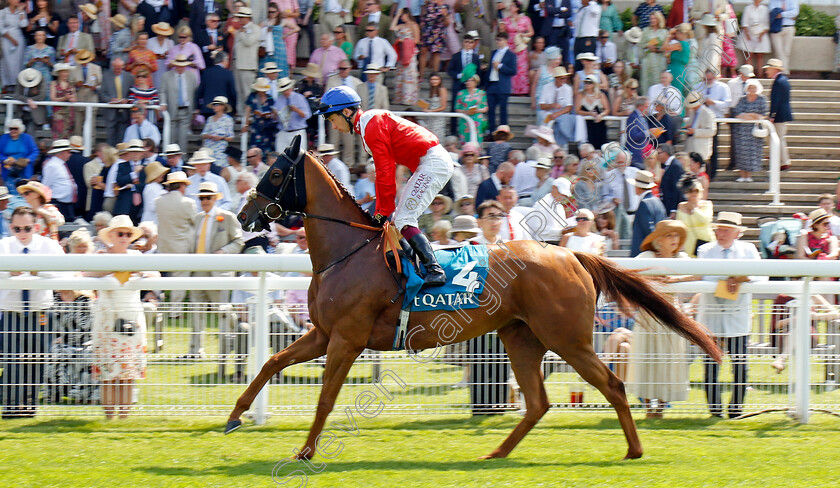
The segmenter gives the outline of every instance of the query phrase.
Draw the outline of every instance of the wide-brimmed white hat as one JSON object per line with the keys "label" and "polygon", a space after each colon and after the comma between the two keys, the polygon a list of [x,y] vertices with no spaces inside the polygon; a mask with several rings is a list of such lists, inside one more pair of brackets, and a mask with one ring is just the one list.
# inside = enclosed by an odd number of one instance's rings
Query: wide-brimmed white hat
{"label": "wide-brimmed white hat", "polygon": [[47,154],[56,154],[60,152],[67,151],[71,150],[71,145],[68,139],[56,139],[52,144],[50,149]]}
{"label": "wide-brimmed white hat", "polygon": [[767,62],[763,67],[762,69],[772,68],[780,70],[784,70],[784,65],[782,61],[780,59],[776,58],[772,58],[767,61]]}
{"label": "wide-brimmed white hat", "polygon": [[179,54],[169,63],[171,67],[172,66],[180,66],[185,67],[189,66],[194,63],[189,60],[187,56],[183,54]]}
{"label": "wide-brimmed white hat", "polygon": [[645,170],[637,171],[635,178],[627,178],[628,183],[642,189],[650,189],[656,186],[654,174],[650,172]]}
{"label": "wide-brimmed white hat", "polygon": [[110,235],[111,231],[119,229],[128,229],[132,231],[131,242],[135,241],[143,235],[143,230],[135,226],[128,215],[117,215],[110,220],[109,225],[98,232],[98,236],[102,242],[109,245],[113,244]]}
{"label": "wide-brimmed white hat", "polygon": [[162,155],[165,156],[173,155],[178,154],[183,154],[183,152],[178,144],[171,143],[173,144],[167,144],[164,148]]}
{"label": "wide-brimmed white hat", "polygon": [[31,68],[26,68],[18,74],[17,80],[23,87],[27,88],[31,88],[36,86],[41,83],[43,79],[43,75],[37,69]]}
{"label": "wide-brimmed white hat", "polygon": [[750,79],[746,81],[744,88],[744,95],[746,95],[750,86],[756,86],[757,90],[755,94],[760,95],[763,93],[764,88],[760,81],[756,79]]}
{"label": "wide-brimmed white hat", "polygon": [[437,200],[442,200],[444,204],[444,214],[450,213],[452,209],[453,201],[450,197],[442,194],[438,194],[433,198],[432,203]]}
{"label": "wide-brimmed white hat", "polygon": [[26,127],[22,120],[23,119],[16,118],[15,119],[11,119],[11,120],[8,125],[8,129],[14,128],[12,127],[18,128],[21,133],[25,132]]}
{"label": "wide-brimmed white hat", "polygon": [[535,161],[531,161],[529,165],[537,169],[544,169],[551,170],[553,167],[552,161],[547,158],[539,158]]}
{"label": "wide-brimmed white hat", "polygon": [[188,164],[192,165],[201,164],[211,163],[215,162],[215,158],[212,154],[210,150],[206,148],[200,148],[194,152],[192,157],[189,159]]}
{"label": "wide-brimmed white hat", "polygon": [[72,67],[71,66],[70,64],[66,63],[56,63],[53,68],[52,74],[56,77],[58,73],[62,71],[70,71]]}
{"label": "wide-brimmed white hat", "polygon": [[142,141],[138,139],[131,139],[122,147],[118,147],[118,154],[122,155],[129,152],[139,152],[146,151]]}
{"label": "wide-brimmed white hat", "polygon": [[742,217],[741,213],[726,211],[719,212],[716,220],[712,224],[712,228],[723,227],[729,227],[738,229],[743,232],[747,228],[742,226]]}
{"label": "wide-brimmed white hat", "polygon": [[710,27],[718,27],[718,22],[714,15],[710,13],[705,13],[699,22],[702,25]]}
{"label": "wide-brimmed white hat", "polygon": [[366,68],[363,72],[363,73],[368,74],[381,74],[381,66],[377,64],[371,63]]}
{"label": "wide-brimmed white hat", "polygon": [[581,60],[596,61],[598,60],[597,56],[593,53],[589,52],[581,52],[583,53],[579,53],[576,57],[576,60]]}
{"label": "wide-brimmed white hat", "polygon": [[288,77],[284,77],[279,79],[277,83],[278,87],[278,92],[283,92],[292,88],[293,88],[296,82]]}
{"label": "wide-brimmed white hat", "polygon": [[551,144],[555,144],[555,139],[554,134],[551,128],[547,126],[542,126],[528,125],[524,133],[525,137],[534,137],[542,139],[547,141]]}
{"label": "wide-brimmed white hat", "polygon": [[624,32],[624,39],[633,44],[638,44],[641,40],[643,34],[641,28],[635,26]]}
{"label": "wide-brimmed white hat", "polygon": [[176,171],[168,174],[166,179],[163,184],[167,185],[175,183],[183,183],[187,185],[191,184],[185,172],[181,171]]}
{"label": "wide-brimmed white hat", "polygon": [[232,107],[229,102],[228,98],[224,96],[216,96],[208,106],[209,107],[213,105],[225,105],[225,112],[229,113],[232,111]]}
{"label": "wide-brimmed white hat", "polygon": [[260,72],[264,74],[277,73],[281,72],[281,70],[277,64],[276,62],[266,62],[264,66],[260,71]]}
{"label": "wide-brimmed white hat", "polygon": [[216,184],[212,182],[206,181],[200,183],[197,195],[198,197],[205,196],[215,196],[215,201],[223,197],[223,194],[219,190]]}

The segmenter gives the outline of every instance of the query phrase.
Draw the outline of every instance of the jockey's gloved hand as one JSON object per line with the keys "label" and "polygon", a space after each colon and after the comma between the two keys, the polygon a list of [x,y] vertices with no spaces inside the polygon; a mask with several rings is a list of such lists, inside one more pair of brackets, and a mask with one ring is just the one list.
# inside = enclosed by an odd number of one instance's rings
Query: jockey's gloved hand
{"label": "jockey's gloved hand", "polygon": [[372,219],[375,225],[381,227],[382,227],[387,220],[387,217],[381,214],[375,214]]}

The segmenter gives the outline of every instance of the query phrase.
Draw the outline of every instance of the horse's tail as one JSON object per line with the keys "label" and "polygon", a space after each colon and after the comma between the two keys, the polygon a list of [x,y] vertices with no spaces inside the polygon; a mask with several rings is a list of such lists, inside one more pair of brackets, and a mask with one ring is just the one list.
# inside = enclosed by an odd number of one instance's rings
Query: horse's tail
{"label": "horse's tail", "polygon": [[653,316],[662,324],[681,336],[694,343],[715,360],[720,363],[722,359],[722,353],[706,327],[686,315],[675,307],[665,294],[655,289],[647,278],[634,271],[623,269],[606,259],[596,255],[573,251],[576,258],[591,276],[597,291],[618,304],[623,309],[629,308],[641,309]]}

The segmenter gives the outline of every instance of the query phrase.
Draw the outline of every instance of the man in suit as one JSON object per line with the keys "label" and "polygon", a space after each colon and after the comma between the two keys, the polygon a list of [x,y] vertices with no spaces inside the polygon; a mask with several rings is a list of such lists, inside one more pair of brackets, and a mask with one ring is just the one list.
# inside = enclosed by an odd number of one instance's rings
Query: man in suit
{"label": "man in suit", "polygon": [[461,14],[463,25],[465,31],[476,31],[480,34],[477,37],[479,43],[483,40],[486,46],[490,48],[493,37],[493,32],[496,22],[496,12],[495,3],[489,0],[456,0],[455,5],[455,12]]}
{"label": "man in suit", "polygon": [[205,61],[205,66],[209,67],[214,65],[214,54],[221,51],[226,50],[228,36],[219,28],[220,24],[220,18],[218,13],[210,13],[205,16],[206,27],[196,31],[194,42],[201,48]]}
{"label": "man in suit", "polygon": [[390,107],[389,102],[388,87],[381,83],[378,79],[381,73],[380,66],[371,63],[364,72],[367,76],[367,81],[360,82],[355,88],[361,99],[361,110],[379,109],[388,110]]}
{"label": "man in suit", "polygon": [[86,212],[86,204],[87,200],[88,186],[84,176],[84,166],[91,158],[83,155],[84,146],[82,136],[74,135],[69,138],[70,148],[70,156],[66,163],[68,169],[75,183],[77,191],[77,197],[74,203],[74,212],[76,216],[84,216]]}
{"label": "man in suit", "polygon": [[632,155],[631,165],[640,169],[644,169],[644,158],[652,149],[654,140],[649,133],[649,125],[647,121],[646,114],[649,108],[649,99],[646,97],[640,97],[636,99],[636,109],[628,116],[626,130],[626,141],[625,145]]}
{"label": "man in suit", "polygon": [[686,105],[689,110],[688,116],[689,122],[685,130],[687,136],[685,149],[687,153],[695,152],[699,154],[705,162],[711,156],[713,148],[713,138],[717,131],[717,122],[714,114],[708,107],[703,104],[703,98],[701,93],[694,91],[688,94],[685,101]]}
{"label": "man in suit", "polygon": [[791,89],[788,77],[784,72],[786,67],[781,60],[772,57],[763,68],[768,78],[773,79],[773,84],[771,89],[769,119],[774,125],[781,142],[781,171],[791,168],[789,153],[786,142],[787,123],[794,120],[792,113],[790,101],[791,99]]}
{"label": "man in suit", "polygon": [[196,151],[190,159],[187,164],[195,168],[195,173],[188,178],[192,184],[192,188],[187,189],[186,195],[194,199],[197,204],[200,204],[198,193],[201,183],[210,182],[214,183],[221,193],[221,197],[213,200],[216,205],[226,210],[230,210],[232,202],[227,181],[222,177],[210,171],[211,166],[215,159],[209,149],[203,148]]}
{"label": "man in suit", "polygon": [[359,32],[365,32],[368,25],[373,25],[377,27],[379,36],[386,39],[390,42],[394,41],[393,33],[390,29],[391,17],[381,12],[381,0],[362,0],[364,3],[364,13],[360,19],[359,28]]}
{"label": "man in suit", "polygon": [[247,23],[235,31],[234,40],[234,71],[237,89],[238,113],[244,113],[244,104],[251,90],[251,86],[257,77],[258,61],[258,52],[260,37],[260,28],[251,21],[252,11],[247,7],[241,7],[235,15]]}
{"label": "man in suit", "polygon": [[[81,49],[75,54],[76,66],[71,69],[69,82],[75,86],[76,90],[76,98],[78,102],[93,103],[99,102],[99,96],[98,92],[103,81],[103,76],[101,66],[91,62],[95,59],[94,53],[85,49]],[[85,107],[75,108],[75,114],[74,135],[82,135],[84,123],[86,119],[85,114]],[[91,116],[94,121],[96,120],[97,108],[92,108]],[[95,123],[93,128],[95,132]]]}
{"label": "man in suit", "polygon": [[496,199],[502,187],[509,185],[515,171],[515,167],[512,163],[505,161],[499,165],[495,172],[487,179],[482,182],[478,187],[475,200],[476,206],[481,205],[484,201]]}
{"label": "man in suit", "polygon": [[[169,191],[158,197],[155,201],[158,217],[158,253],[167,254],[183,254],[193,252],[195,243],[194,232],[194,218],[197,212],[197,207],[195,201],[185,195],[187,186],[191,184],[183,171],[173,171],[168,174],[164,185]],[[186,292],[182,290],[172,290],[171,295],[171,303],[183,303]],[[168,273],[171,276],[190,276],[190,271]]]}
{"label": "man in suit", "polygon": [[104,194],[107,200],[113,197],[114,201],[111,213],[115,215],[130,215],[135,202],[136,185],[140,185],[140,177],[142,168],[139,162],[142,158],[144,148],[141,140],[133,139],[124,144],[119,150],[119,159],[113,164],[106,177]]}
{"label": "man in suit", "polygon": [[562,63],[567,64],[573,61],[570,52],[569,39],[571,36],[571,19],[573,12],[571,0],[545,0],[539,4],[541,9],[545,10],[545,19],[542,23],[542,29],[541,34],[546,40],[546,45],[559,47],[562,52]]}
{"label": "man in suit", "polygon": [[627,180],[635,186],[635,191],[639,198],[639,205],[635,213],[632,229],[631,248],[631,256],[637,256],[640,252],[640,246],[645,237],[654,230],[656,223],[667,218],[666,210],[661,200],[653,195],[651,190],[656,186],[654,176],[650,171],[637,171],[635,178]]}
{"label": "man in suit", "polygon": [[169,64],[175,68],[164,73],[159,91],[160,95],[160,103],[169,114],[173,131],[173,140],[181,147],[187,147],[187,136],[189,132],[193,114],[196,107],[194,94],[196,90],[196,78],[190,74],[186,73],[186,69],[191,63],[184,54],[180,54]]}
{"label": "man in suit", "polygon": [[674,156],[674,147],[670,144],[666,143],[659,146],[657,154],[657,158],[664,171],[660,184],[660,197],[666,210],[666,214],[673,220],[676,216],[676,210],[679,203],[685,200],[683,193],[678,186],[684,172],[684,170],[681,164]]}
{"label": "man in suit", "polygon": [[[223,197],[216,184],[209,181],[199,184],[197,195],[202,211],[193,217],[193,235],[195,239],[194,249],[196,254],[238,254],[243,248],[242,230],[234,214],[217,206],[215,202]],[[208,317],[203,313],[198,313],[194,315],[193,325],[194,329],[190,339],[189,354],[193,356],[202,357],[204,353],[204,334]],[[190,294],[190,302],[199,303],[201,309],[213,303],[224,303],[229,301],[229,292],[221,290],[193,290]],[[192,277],[203,277],[212,276],[233,277],[233,272],[193,272]]]}
{"label": "man in suit", "polygon": [[72,66],[76,65],[75,55],[82,50],[86,50],[93,53],[95,49],[92,35],[80,31],[80,25],[78,17],[72,16],[67,19],[68,33],[59,38],[57,50],[57,59],[61,59]]}
{"label": "man in suit", "polygon": [[[470,31],[465,34],[462,49],[453,55],[447,67],[447,72],[452,80],[452,89],[450,95],[450,111],[455,113],[455,102],[458,93],[464,88],[464,84],[461,80],[461,75],[466,67],[471,64],[475,65],[477,73],[483,72],[489,65],[490,53],[490,49],[482,45],[478,42],[479,34],[477,31]],[[455,134],[456,130],[457,119],[451,120],[451,132]]]}
{"label": "man in suit", "polygon": [[[124,69],[125,64],[122,59],[111,59],[111,69],[104,72],[100,95],[100,102],[105,103],[124,103],[134,82],[134,77]],[[112,146],[123,140],[123,135],[129,124],[129,112],[125,109],[104,109],[104,118],[106,123],[107,143]]]}
{"label": "man in suit", "polygon": [[27,126],[27,131],[34,134],[36,130],[47,124],[47,120],[46,107],[42,105],[37,105],[32,102],[39,101],[45,101],[49,92],[49,85],[39,70],[32,68],[26,68],[18,74],[14,97],[18,100],[27,104],[20,106],[21,113],[20,117]]}
{"label": "man in suit", "polygon": [[231,106],[236,110],[237,104],[237,91],[233,73],[229,69],[229,55],[223,51],[216,53],[213,57],[215,63],[203,71],[200,84],[195,92],[195,100],[194,105],[196,113],[200,113],[206,117],[210,116],[214,113],[208,104],[218,96],[223,96],[227,97]]}
{"label": "man in suit", "polygon": [[[355,153],[356,139],[352,133],[342,133],[329,127],[329,143],[333,145],[336,149],[341,149],[341,159],[346,162],[352,165],[355,160]],[[346,86],[355,90],[362,81],[351,74],[351,62],[348,60],[344,60],[339,63],[339,70],[337,74],[329,77],[325,92],[332,88],[339,86]]]}
{"label": "man in suit", "polygon": [[508,125],[508,101],[511,91],[511,79],[517,73],[516,56],[508,47],[508,33],[501,30],[496,37],[496,48],[491,55],[490,66],[487,71],[487,96],[489,112],[488,123],[488,129],[492,132],[496,127],[496,108],[499,107],[500,117],[500,125]]}

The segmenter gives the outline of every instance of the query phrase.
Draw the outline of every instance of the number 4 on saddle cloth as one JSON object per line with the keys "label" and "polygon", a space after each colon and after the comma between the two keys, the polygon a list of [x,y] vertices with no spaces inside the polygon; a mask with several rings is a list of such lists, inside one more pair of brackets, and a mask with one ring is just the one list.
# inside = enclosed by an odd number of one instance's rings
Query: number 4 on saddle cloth
{"label": "number 4 on saddle cloth", "polygon": [[406,256],[401,256],[403,274],[407,279],[400,317],[393,346],[394,350],[404,349],[409,314],[413,311],[453,311],[461,309],[473,309],[479,307],[479,298],[484,289],[489,261],[488,248],[484,245],[469,245],[458,248],[435,251],[436,258],[446,274],[447,282],[444,286],[421,289],[423,280],[413,264]]}

